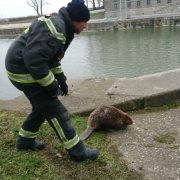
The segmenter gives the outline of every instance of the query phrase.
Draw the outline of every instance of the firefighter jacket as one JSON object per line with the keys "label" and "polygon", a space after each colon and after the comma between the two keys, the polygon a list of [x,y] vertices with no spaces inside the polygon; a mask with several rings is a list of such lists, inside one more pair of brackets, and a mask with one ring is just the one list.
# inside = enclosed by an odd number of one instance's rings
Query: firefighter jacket
{"label": "firefighter jacket", "polygon": [[75,31],[71,21],[69,17],[68,13],[65,8],[61,8],[58,13],[54,13],[47,17],[41,17],[34,21],[12,44],[8,50],[6,57],[6,67],[9,79],[21,90],[25,91],[29,89],[34,92],[46,89],[47,90],[51,90],[58,87],[56,79],[58,78],[65,82],[66,78],[61,67],[60,60],[63,56],[66,50],[73,39]]}

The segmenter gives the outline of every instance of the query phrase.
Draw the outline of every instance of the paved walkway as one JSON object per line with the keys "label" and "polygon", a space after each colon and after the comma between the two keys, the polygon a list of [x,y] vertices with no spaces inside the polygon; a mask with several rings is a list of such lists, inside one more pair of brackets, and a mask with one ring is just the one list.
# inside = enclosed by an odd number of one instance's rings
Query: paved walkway
{"label": "paved walkway", "polygon": [[121,131],[109,133],[108,137],[110,141],[117,149],[118,153],[124,157],[119,157],[126,160],[130,168],[131,168],[142,174],[146,180],[180,180],[180,108],[176,108],[165,111],[148,112],[140,113],[136,113],[130,116],[134,119],[134,124],[125,131]]}
{"label": "paved walkway", "polygon": [[[121,131],[110,133],[108,137],[111,139],[112,144],[115,144],[120,155],[123,154],[123,158],[127,160],[130,168],[133,168],[143,174],[145,179],[154,180],[180,180],[180,123],[179,119],[180,115],[180,108],[164,111],[150,113],[138,114],[131,115],[135,123],[125,131]],[[128,111],[140,109],[144,109],[145,107],[160,106],[168,103],[172,103],[180,100],[180,69],[177,69],[167,72],[127,79],[126,78],[120,79],[72,79],[68,80],[70,95],[66,97],[60,97],[61,101],[65,104],[71,113],[81,114],[84,113],[88,113],[98,106],[103,104],[110,105],[114,105],[125,111]],[[0,110],[4,109],[11,110],[26,111],[26,112],[30,111],[30,107],[29,103],[23,95],[13,100],[4,101],[0,100]],[[172,140],[162,143],[160,143],[158,139],[164,138]]]}

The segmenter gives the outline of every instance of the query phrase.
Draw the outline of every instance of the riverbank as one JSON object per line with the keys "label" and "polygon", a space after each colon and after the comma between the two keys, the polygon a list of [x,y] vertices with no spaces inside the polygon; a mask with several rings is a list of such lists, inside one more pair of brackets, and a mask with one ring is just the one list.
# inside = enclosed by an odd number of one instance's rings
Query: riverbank
{"label": "riverbank", "polygon": [[[176,69],[171,71],[149,75],[133,78],[109,79],[72,79],[68,80],[70,91],[69,97],[59,97],[60,99],[67,107],[72,114],[89,114],[93,109],[102,104],[113,105],[125,111],[128,111],[134,122],[126,131],[107,132],[107,137],[108,147],[113,147],[113,151],[116,159],[123,160],[127,163],[128,169],[140,175],[131,179],[146,179],[150,180],[154,179],[163,180],[176,179],[180,178],[180,158],[180,132],[179,127],[180,107],[161,109],[155,108],[155,111],[151,111],[145,110],[149,107],[155,107],[167,104],[180,102],[180,83],[179,79],[180,73],[180,69]],[[0,101],[0,110],[20,111],[26,114],[31,110],[30,104],[23,95],[13,100],[7,101]],[[107,167],[117,167],[113,170],[118,170],[116,162],[111,158],[108,162]],[[94,137],[93,135],[88,139],[92,140],[91,145],[97,143],[95,138],[100,133],[94,132]],[[104,153],[96,163],[106,162],[102,157]],[[129,112],[140,109],[144,110],[133,112]],[[79,127],[82,122],[78,121]],[[72,168],[76,165],[71,164]],[[94,177],[91,173],[90,178]],[[98,139],[99,142],[103,139]],[[85,119],[80,121],[87,121]]]}
{"label": "riverbank", "polygon": [[[125,111],[130,111],[134,110],[143,109],[147,107],[160,106],[166,104],[173,103],[180,100],[180,83],[179,79],[180,73],[180,69],[159,73],[132,78],[106,79],[99,79],[93,78],[85,79],[87,78],[70,79],[68,80],[69,88],[69,96],[63,97],[59,97],[63,103],[67,106],[70,112],[74,114],[81,114],[88,113],[94,109],[98,106],[102,104],[113,105],[118,107]],[[14,99],[5,101],[0,100],[0,110],[14,110],[26,112],[30,111],[30,104],[23,95],[22,95]]]}
{"label": "riverbank", "polygon": [[[97,19],[93,19],[89,21],[86,29],[85,32],[90,32],[109,31],[114,31],[122,29],[135,29],[151,27],[171,26],[180,26],[180,14],[178,13],[172,13],[170,14],[159,14],[148,16],[135,16],[128,19],[109,18]],[[18,35],[19,34],[23,32],[30,24],[30,22],[22,23],[17,23],[17,22],[13,24],[1,24],[0,27],[0,36]]]}
{"label": "riverbank", "polygon": [[88,23],[87,31],[114,31],[122,29],[135,29],[151,27],[171,26],[179,26],[180,24],[180,13],[172,13],[170,14],[164,14],[148,15],[136,16],[132,16],[132,17],[127,19],[109,18],[101,19],[97,20],[93,20]]}

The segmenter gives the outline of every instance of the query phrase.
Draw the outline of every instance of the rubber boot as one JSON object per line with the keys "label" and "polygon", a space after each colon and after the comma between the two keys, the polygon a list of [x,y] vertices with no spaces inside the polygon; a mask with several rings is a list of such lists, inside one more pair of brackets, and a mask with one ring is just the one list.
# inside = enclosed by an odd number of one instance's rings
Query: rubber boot
{"label": "rubber boot", "polygon": [[71,161],[72,160],[82,162],[80,161],[91,160],[95,160],[97,159],[99,155],[99,151],[96,149],[88,149],[88,148],[86,149],[82,141],[80,141],[76,146],[69,150],[68,150]]}
{"label": "rubber boot", "polygon": [[41,141],[38,141],[33,138],[33,139],[21,137],[22,136],[18,136],[17,138],[17,142],[16,147],[18,150],[41,150],[45,148],[45,144]]}

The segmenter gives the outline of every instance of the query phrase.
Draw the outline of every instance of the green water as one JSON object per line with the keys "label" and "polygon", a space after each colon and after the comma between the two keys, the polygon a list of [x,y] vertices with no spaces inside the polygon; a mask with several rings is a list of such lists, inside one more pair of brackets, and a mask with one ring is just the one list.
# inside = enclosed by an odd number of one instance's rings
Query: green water
{"label": "green water", "polygon": [[[124,30],[113,32],[85,33],[81,34],[80,36],[76,36],[74,40],[68,49],[66,53],[65,57],[62,61],[62,65],[65,73],[68,77],[89,77],[114,78],[133,77],[160,72],[180,68],[180,27],[172,28],[166,27],[161,28],[149,29]],[[0,87],[0,99],[7,98],[17,96],[17,93],[8,81],[5,73],[4,64],[4,58],[8,47],[13,40],[1,39],[0,42],[0,74],[1,78]],[[11,92],[6,92],[6,87],[10,88]],[[3,92],[5,95],[1,95]]]}
{"label": "green water", "polygon": [[[159,72],[166,71],[171,69],[180,68],[180,27],[179,27],[175,29],[164,28],[160,29],[146,29],[130,30],[126,31],[110,32],[87,34],[80,37],[73,43],[68,54],[66,62],[66,58],[64,64],[69,74],[74,76],[78,75],[82,76],[105,77],[115,77],[119,78],[124,77],[132,77]],[[72,70],[71,62],[76,68]],[[72,61],[68,61],[69,58]]]}

